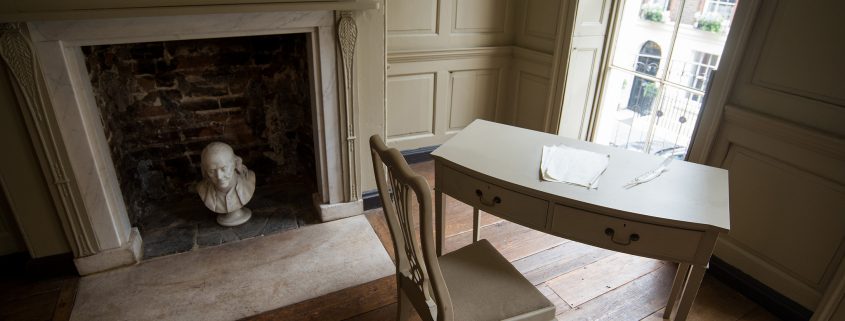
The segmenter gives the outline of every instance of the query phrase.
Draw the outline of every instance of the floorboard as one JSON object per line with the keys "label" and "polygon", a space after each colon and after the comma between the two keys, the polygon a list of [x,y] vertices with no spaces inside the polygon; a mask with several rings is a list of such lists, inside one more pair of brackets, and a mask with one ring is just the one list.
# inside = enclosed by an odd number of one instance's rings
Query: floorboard
{"label": "floorboard", "polygon": [[528,280],[537,285],[550,280],[564,274],[592,263],[613,254],[615,252],[572,241],[563,243],[555,247],[537,253],[513,262],[514,266],[525,275]]}
{"label": "floorboard", "polygon": [[594,298],[630,282],[663,266],[666,262],[620,253],[616,253],[610,256],[560,276],[545,283],[574,308]]}
{"label": "floorboard", "polygon": [[396,279],[392,276],[381,278],[359,286],[348,288],[319,297],[243,319],[251,321],[281,320],[302,321],[331,321],[348,319],[386,306],[396,302]]}
{"label": "floorboard", "polygon": [[658,269],[591,300],[579,305],[574,308],[559,315],[557,320],[618,320],[622,321],[633,320],[639,320],[648,316],[665,306],[676,268],[667,264],[662,266]]}

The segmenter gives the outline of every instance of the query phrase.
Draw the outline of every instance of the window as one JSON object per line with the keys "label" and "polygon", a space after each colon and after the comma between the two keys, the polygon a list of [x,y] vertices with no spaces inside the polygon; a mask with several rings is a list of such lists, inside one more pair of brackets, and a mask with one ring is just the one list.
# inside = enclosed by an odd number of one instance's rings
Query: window
{"label": "window", "polygon": [[[693,59],[692,63],[688,64],[684,73],[688,79],[687,82],[689,87],[700,91],[704,91],[713,71],[715,71],[718,65],[718,55],[696,51],[693,51]],[[691,98],[696,101],[701,101],[702,96],[698,94],[691,94]]]}
{"label": "window", "polygon": [[700,112],[710,77],[717,68],[729,25],[737,0],[674,0],[664,13],[671,16],[663,18],[661,23],[650,23],[642,16],[644,6],[652,6],[670,1],[624,1],[615,33],[608,66],[604,69],[604,79],[600,90],[598,113],[591,138],[595,142],[663,156],[681,158],[685,156]]}
{"label": "window", "polygon": [[[639,76],[635,76],[633,82],[628,101],[627,108],[641,115],[646,115],[650,113],[652,104],[657,94],[657,88],[654,81],[643,78]],[[656,43],[652,41],[647,41],[641,48],[634,70],[638,73],[652,76],[656,75],[660,64],[661,56],[660,46]]]}
{"label": "window", "polygon": [[733,15],[737,0],[706,0],[703,11],[706,13],[713,13],[721,15],[723,19],[727,20],[731,20]]}

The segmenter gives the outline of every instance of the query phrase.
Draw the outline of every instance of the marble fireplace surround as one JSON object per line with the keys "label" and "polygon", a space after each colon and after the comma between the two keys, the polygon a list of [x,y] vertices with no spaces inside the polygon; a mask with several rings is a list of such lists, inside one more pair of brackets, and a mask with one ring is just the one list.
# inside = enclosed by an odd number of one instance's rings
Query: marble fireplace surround
{"label": "marble fireplace surround", "polygon": [[[84,61],[81,46],[275,34],[306,33],[308,42],[312,113],[316,152],[318,191],[313,198],[324,222],[361,213],[362,205],[358,176],[360,169],[356,163],[355,136],[353,69],[354,46],[357,32],[351,13],[346,11],[319,10],[238,13],[29,22],[27,26],[29,37],[22,46],[34,52],[32,67],[36,72],[27,76],[26,68],[15,61],[15,39],[10,40],[4,34],[2,53],[30,110],[39,109],[46,117],[34,117],[39,138],[51,170],[44,170],[55,179],[56,190],[52,192],[63,211],[62,220],[76,258],[75,262],[80,273],[85,275],[139,262],[142,255],[142,241],[137,229],[130,225]],[[27,89],[26,81],[40,84]]]}

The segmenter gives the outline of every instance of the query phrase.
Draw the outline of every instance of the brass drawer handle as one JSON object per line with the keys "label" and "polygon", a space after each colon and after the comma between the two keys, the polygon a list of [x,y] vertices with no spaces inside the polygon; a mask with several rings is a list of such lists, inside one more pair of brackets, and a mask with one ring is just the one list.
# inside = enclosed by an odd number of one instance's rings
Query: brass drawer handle
{"label": "brass drawer handle", "polygon": [[483,193],[480,189],[476,189],[475,192],[478,197],[481,204],[487,206],[491,207],[501,203],[501,198],[498,196],[493,197],[492,201],[488,201],[484,199]]}
{"label": "brass drawer handle", "polygon": [[613,237],[615,233],[614,229],[610,228],[606,228],[604,232],[607,236],[609,236],[611,241],[617,244],[625,246],[626,246],[632,243],[630,242],[638,241],[640,237],[637,233],[630,234],[627,243],[625,243],[619,242],[613,239]]}

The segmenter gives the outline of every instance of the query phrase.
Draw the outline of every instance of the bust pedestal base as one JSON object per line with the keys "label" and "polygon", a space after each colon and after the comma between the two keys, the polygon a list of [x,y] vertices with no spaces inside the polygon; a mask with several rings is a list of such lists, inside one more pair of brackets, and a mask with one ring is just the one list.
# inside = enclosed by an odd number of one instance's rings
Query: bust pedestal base
{"label": "bust pedestal base", "polygon": [[251,217],[252,211],[248,208],[244,207],[229,213],[223,214],[219,214],[217,217],[217,221],[219,225],[230,227],[239,225],[244,223],[248,221]]}

